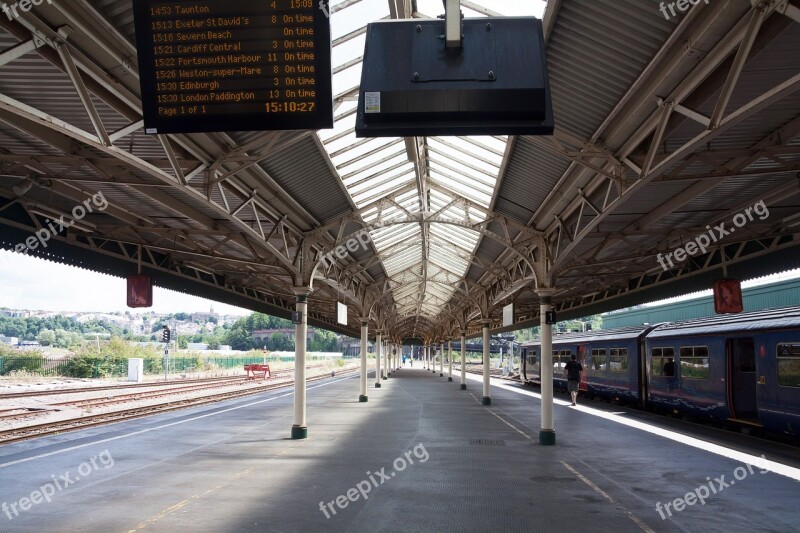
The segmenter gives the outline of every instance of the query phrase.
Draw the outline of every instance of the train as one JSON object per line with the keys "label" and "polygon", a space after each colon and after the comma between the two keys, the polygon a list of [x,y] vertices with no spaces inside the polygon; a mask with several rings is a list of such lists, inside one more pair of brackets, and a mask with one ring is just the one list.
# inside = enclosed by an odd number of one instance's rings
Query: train
{"label": "train", "polygon": [[[552,346],[553,379],[555,388],[567,389],[562,369],[574,353],[583,367],[580,389],[586,396],[632,404],[647,410],[724,422],[767,432],[784,434],[796,439],[800,432],[800,306],[730,315],[722,315],[676,322],[554,335]],[[521,379],[524,383],[540,385],[541,345],[539,339],[523,343],[521,350]]]}

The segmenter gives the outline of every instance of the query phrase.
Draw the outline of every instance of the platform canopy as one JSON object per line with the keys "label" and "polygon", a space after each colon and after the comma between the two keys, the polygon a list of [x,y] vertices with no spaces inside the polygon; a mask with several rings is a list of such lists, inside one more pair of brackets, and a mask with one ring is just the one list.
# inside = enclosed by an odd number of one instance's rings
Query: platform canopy
{"label": "platform canopy", "polygon": [[[552,0],[548,2],[461,1],[465,17],[535,15],[543,18],[555,127],[554,136],[356,138],[354,130],[366,24],[387,18],[433,18],[444,12],[440,0],[343,0],[330,2],[335,128],[328,130],[145,135],[143,126],[132,0],[62,0],[0,15],[0,244],[10,250],[99,192],[108,203],[27,254],[115,275],[150,274],[158,285],[286,317],[294,310],[295,287],[311,287],[308,322],[356,336],[361,317],[394,336],[445,340],[465,329],[474,334],[486,318],[495,331],[539,324],[539,289],[551,288],[559,318],[576,317],[703,288],[721,277],[745,278],[799,266],[800,178],[800,9],[792,2],[715,1],[660,11],[659,2],[638,0]],[[502,307],[514,302],[514,325],[502,327]],[[336,323],[338,302],[348,305],[348,324]]]}

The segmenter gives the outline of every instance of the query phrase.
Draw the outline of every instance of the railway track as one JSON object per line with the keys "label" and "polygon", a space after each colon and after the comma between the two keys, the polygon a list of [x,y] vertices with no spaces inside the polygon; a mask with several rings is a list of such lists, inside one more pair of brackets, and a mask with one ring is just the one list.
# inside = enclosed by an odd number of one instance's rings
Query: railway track
{"label": "railway track", "polygon": [[137,383],[131,384],[111,385],[92,387],[58,389],[0,394],[0,400],[21,398],[67,394],[76,394],[90,392],[100,392],[112,390],[131,389],[161,387],[186,384],[195,384],[199,381],[208,382],[214,381],[221,382],[229,380],[241,379],[241,376],[225,376],[223,377],[180,380],[162,382]]}
{"label": "railway track", "polygon": [[240,385],[249,382],[245,376],[240,376],[235,379],[199,384],[166,388],[157,388],[156,390],[117,395],[49,403],[40,408],[19,407],[0,410],[0,416],[0,420],[17,420],[59,411],[63,408],[78,408],[89,409],[122,403],[145,400],[194,392],[199,391]]}
{"label": "railway track", "polygon": [[[153,388],[158,387],[162,388],[190,384],[197,384],[200,382],[220,382],[240,380],[244,377],[240,375],[233,376],[225,376],[210,378],[187,379],[179,380],[142,383],[127,383],[116,385],[108,385],[93,387],[82,387],[13,393],[0,394],[0,401],[8,399],[69,394],[80,394],[88,392],[94,392],[113,391],[127,389]],[[278,370],[271,373],[277,375],[293,372],[291,370]],[[312,365],[307,368],[310,370],[324,366],[322,365]]]}
{"label": "railway track", "polygon": [[[252,395],[293,385],[294,381],[288,379],[281,382],[266,383],[242,390],[228,391],[196,398],[179,400],[98,414],[78,417],[59,421],[28,425],[23,427],[0,431],[0,445],[7,444],[38,437],[60,434],[67,431],[90,428],[112,423],[140,418],[151,415],[189,408]],[[309,382],[321,380],[331,376],[329,371],[306,378]],[[348,374],[358,370],[358,367],[338,370],[337,374]]]}

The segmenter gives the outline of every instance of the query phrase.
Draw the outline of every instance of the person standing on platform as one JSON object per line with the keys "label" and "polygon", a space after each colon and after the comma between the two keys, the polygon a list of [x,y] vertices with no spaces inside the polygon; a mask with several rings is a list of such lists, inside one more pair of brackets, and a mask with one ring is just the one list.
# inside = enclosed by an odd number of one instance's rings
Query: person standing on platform
{"label": "person standing on platform", "polygon": [[575,354],[573,354],[570,361],[566,362],[565,369],[566,375],[568,382],[568,389],[571,395],[572,405],[575,406],[581,377],[581,373],[583,369],[582,365],[578,362]]}

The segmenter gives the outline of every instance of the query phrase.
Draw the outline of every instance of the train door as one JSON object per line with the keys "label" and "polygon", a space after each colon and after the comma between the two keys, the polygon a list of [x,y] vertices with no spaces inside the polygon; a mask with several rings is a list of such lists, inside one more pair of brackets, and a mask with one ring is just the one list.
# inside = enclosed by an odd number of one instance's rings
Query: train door
{"label": "train door", "polygon": [[588,350],[586,345],[577,345],[577,359],[579,363],[580,363],[584,370],[581,372],[580,376],[579,390],[586,392],[588,391],[588,382],[587,371],[588,367],[587,356]]}
{"label": "train door", "polygon": [[639,398],[638,406],[644,409],[649,410],[648,402],[649,398],[649,390],[647,356],[646,349],[646,345],[643,334],[637,340],[637,356],[639,368],[638,369],[638,400]]}
{"label": "train door", "polygon": [[528,349],[524,347],[521,349],[520,370],[520,374],[522,378],[521,380],[524,384],[527,380],[527,369]]}
{"label": "train door", "polygon": [[728,339],[727,343],[729,379],[729,389],[728,393],[731,413],[733,417],[740,419],[757,420],[757,379],[755,349],[753,337]]}

